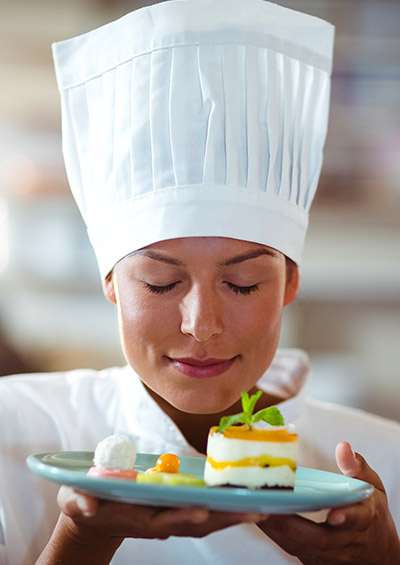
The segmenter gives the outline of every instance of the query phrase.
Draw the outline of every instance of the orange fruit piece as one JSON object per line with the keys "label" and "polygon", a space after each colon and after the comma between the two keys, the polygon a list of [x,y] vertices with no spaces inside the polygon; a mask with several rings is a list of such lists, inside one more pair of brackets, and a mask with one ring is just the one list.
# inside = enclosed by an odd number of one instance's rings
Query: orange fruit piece
{"label": "orange fruit piece", "polygon": [[161,472],[170,473],[175,473],[179,472],[180,461],[178,457],[173,454],[168,453],[161,455],[158,459],[156,463],[156,467],[157,471]]}

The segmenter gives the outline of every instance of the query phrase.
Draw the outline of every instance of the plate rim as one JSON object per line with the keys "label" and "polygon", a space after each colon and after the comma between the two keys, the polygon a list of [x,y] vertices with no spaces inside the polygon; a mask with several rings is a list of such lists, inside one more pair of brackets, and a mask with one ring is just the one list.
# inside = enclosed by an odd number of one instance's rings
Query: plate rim
{"label": "plate rim", "polygon": [[[263,490],[256,490],[239,488],[207,487],[168,485],[138,484],[132,480],[87,477],[86,473],[94,451],[73,450],[36,453],[27,457],[26,461],[30,470],[47,479],[60,484],[74,486],[79,490],[105,499],[156,506],[205,506],[213,510],[252,512],[256,511],[285,514],[311,511],[348,505],[361,501],[372,494],[374,487],[362,480],[329,471],[299,466],[294,490],[269,489]],[[42,461],[43,459],[60,455],[64,457],[84,457],[87,464],[82,466],[82,470],[63,468],[51,463]],[[326,496],[321,498],[321,492],[312,492],[316,484],[320,487],[326,485],[328,481],[303,478],[302,474],[329,480],[339,488],[326,491]],[[187,465],[191,464],[204,465],[205,457],[191,457],[179,456],[182,464]],[[139,465],[142,458],[157,458],[160,454],[138,453]],[[301,481],[310,483],[308,493],[302,492]]]}

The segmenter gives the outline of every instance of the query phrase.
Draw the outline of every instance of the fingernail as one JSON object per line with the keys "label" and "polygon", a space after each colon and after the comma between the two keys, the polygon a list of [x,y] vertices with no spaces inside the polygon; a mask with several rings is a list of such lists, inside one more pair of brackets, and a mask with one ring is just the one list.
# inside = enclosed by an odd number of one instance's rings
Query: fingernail
{"label": "fingernail", "polygon": [[255,514],[245,514],[244,517],[246,522],[259,522],[267,519],[268,517],[268,515]]}
{"label": "fingernail", "polygon": [[190,515],[190,521],[194,524],[198,524],[203,523],[208,519],[209,515],[208,511],[206,510],[199,510],[197,511],[193,511]]}
{"label": "fingernail", "polygon": [[328,522],[332,525],[340,525],[344,523],[345,521],[345,515],[343,514],[335,514],[331,516],[330,515]]}
{"label": "fingernail", "polygon": [[90,512],[86,498],[84,496],[78,495],[76,502],[77,506],[82,513],[85,517],[89,517],[93,514]]}

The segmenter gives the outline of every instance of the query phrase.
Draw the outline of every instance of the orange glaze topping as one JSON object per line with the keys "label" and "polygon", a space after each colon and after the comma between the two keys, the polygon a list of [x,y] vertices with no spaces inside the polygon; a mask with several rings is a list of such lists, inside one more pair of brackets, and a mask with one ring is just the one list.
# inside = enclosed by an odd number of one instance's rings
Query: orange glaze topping
{"label": "orange glaze topping", "polygon": [[[285,429],[272,430],[250,429],[246,426],[230,426],[222,433],[225,438],[235,439],[257,441],[280,442],[294,442],[298,440],[298,435],[290,432]],[[217,429],[216,425],[210,429],[211,436]]]}

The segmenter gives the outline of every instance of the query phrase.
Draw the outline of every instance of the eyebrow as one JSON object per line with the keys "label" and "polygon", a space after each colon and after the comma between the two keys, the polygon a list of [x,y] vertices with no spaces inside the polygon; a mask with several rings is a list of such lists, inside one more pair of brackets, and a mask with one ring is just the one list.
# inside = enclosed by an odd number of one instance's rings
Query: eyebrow
{"label": "eyebrow", "polygon": [[[272,250],[261,248],[250,251],[219,262],[218,266],[228,266],[238,264],[248,260],[256,258],[263,255],[267,255],[278,259],[278,254]],[[177,259],[171,257],[150,249],[140,249],[142,250],[137,250],[129,254],[128,256],[143,255],[152,259],[175,266],[184,266],[185,263]]]}
{"label": "eyebrow", "polygon": [[261,248],[245,253],[241,254],[221,262],[220,265],[223,266],[228,266],[244,262],[245,261],[256,258],[263,255],[267,255],[274,258],[278,258],[278,254],[272,250],[268,249]]}
{"label": "eyebrow", "polygon": [[165,263],[177,266],[183,266],[184,264],[183,262],[150,249],[141,249],[133,252],[128,255],[128,257],[138,255],[143,255],[152,259]]}

